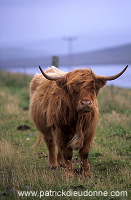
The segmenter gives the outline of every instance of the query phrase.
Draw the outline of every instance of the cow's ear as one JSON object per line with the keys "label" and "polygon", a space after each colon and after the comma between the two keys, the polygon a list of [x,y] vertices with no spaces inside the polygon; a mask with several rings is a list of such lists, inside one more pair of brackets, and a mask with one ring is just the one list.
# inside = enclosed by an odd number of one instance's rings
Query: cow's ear
{"label": "cow's ear", "polygon": [[66,87],[66,83],[67,83],[65,76],[64,78],[58,79],[56,82],[59,87],[62,88]]}
{"label": "cow's ear", "polygon": [[104,87],[106,84],[106,80],[101,77],[99,77],[96,82],[97,82],[97,87],[100,88]]}

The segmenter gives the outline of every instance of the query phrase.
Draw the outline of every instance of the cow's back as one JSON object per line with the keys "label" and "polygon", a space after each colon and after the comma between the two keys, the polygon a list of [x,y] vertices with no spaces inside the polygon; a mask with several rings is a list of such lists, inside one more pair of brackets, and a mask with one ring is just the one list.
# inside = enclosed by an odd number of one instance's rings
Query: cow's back
{"label": "cow's back", "polygon": [[30,83],[30,99],[36,90],[37,90],[38,86],[42,84],[44,80],[44,79],[47,80],[44,78],[43,77],[41,74],[36,74],[33,78]]}
{"label": "cow's back", "polygon": [[[33,78],[30,84],[30,99],[34,93],[38,88],[40,85],[44,84],[45,80],[46,81],[48,80],[42,76],[44,75],[40,74],[36,74]],[[61,75],[66,74],[57,68],[53,66],[50,68],[49,68],[45,71],[47,74],[54,75]]]}

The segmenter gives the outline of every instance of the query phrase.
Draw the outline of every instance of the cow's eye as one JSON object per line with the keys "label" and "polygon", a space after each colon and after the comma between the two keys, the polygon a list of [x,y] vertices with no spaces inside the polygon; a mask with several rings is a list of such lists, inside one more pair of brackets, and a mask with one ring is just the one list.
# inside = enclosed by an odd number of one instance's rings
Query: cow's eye
{"label": "cow's eye", "polygon": [[96,93],[95,92],[95,88],[91,87],[93,88],[88,88],[88,91],[92,94]]}
{"label": "cow's eye", "polygon": [[90,88],[90,91],[93,92],[95,91],[95,88],[91,87],[93,88]]}
{"label": "cow's eye", "polygon": [[73,91],[74,95],[78,95],[78,92],[79,91],[75,90]]}

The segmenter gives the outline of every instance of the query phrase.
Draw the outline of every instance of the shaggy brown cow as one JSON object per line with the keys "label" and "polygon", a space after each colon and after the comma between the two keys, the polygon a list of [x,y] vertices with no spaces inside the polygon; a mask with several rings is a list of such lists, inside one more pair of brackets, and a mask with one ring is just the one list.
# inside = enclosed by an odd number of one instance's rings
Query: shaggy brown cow
{"label": "shaggy brown cow", "polygon": [[[94,73],[91,69],[77,69],[67,73],[63,73],[63,72],[54,67],[49,69],[45,72],[39,67],[42,73],[35,75],[30,84],[30,114],[37,128],[40,132],[44,139],[47,145],[49,153],[49,166],[55,168],[59,165],[66,166],[67,176],[73,176],[72,157],[73,149],[79,150],[81,161],[81,172],[86,176],[91,176],[90,166],[87,159],[91,144],[93,140],[98,119],[98,106],[96,97],[97,97],[100,88],[102,88],[106,83],[106,81],[114,80],[115,79],[122,75],[128,66],[126,66],[119,74],[112,76],[99,76]],[[57,158],[55,152],[55,148],[56,144],[58,148],[58,153]]]}

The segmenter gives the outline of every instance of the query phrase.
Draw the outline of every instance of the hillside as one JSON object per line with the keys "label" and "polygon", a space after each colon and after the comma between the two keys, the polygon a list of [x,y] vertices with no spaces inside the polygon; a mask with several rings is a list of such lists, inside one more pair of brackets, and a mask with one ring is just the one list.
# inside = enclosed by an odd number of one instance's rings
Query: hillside
{"label": "hillside", "polygon": [[[122,64],[131,63],[131,44],[127,45],[112,48],[108,48],[100,50],[78,54],[73,55],[72,61],[73,65],[78,65],[99,64]],[[60,65],[66,65],[68,63],[69,59],[67,56],[62,56],[64,57],[60,57]]]}
{"label": "hillside", "polygon": [[[131,44],[127,44],[129,45],[126,45],[115,47],[98,50],[90,52],[85,52],[77,54],[75,54],[71,57],[71,61],[68,55],[61,56],[57,55],[60,59],[59,60],[59,64],[60,66],[69,65],[86,65],[109,64],[130,64],[131,62]],[[11,58],[0,60],[0,69],[2,69],[8,67],[26,67],[42,65],[46,66],[50,66],[51,64],[52,55],[45,57],[47,56],[39,57],[38,55],[34,57],[35,56],[32,56],[28,57],[28,55],[21,57],[21,58],[14,55],[13,56],[12,58]]]}

